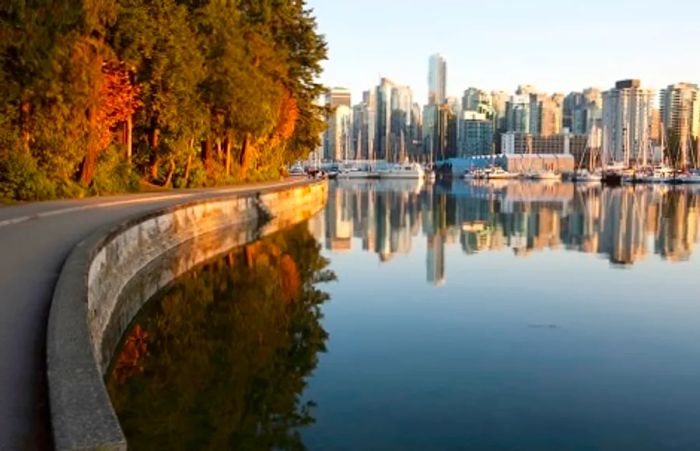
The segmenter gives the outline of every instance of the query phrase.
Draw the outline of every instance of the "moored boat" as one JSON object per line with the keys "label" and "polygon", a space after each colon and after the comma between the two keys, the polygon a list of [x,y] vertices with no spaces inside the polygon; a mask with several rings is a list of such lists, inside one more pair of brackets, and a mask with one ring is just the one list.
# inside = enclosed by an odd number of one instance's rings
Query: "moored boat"
{"label": "moored boat", "polygon": [[526,173],[525,177],[529,179],[536,180],[560,180],[562,177],[562,175],[551,170],[533,170]]}
{"label": "moored boat", "polygon": [[485,178],[490,180],[507,179],[514,179],[519,177],[520,174],[507,171],[499,167],[489,168],[492,170],[485,172]]}
{"label": "moored boat", "polygon": [[602,180],[602,173],[598,172],[591,172],[585,169],[580,169],[575,171],[571,177],[572,182],[586,183],[601,182]]}
{"label": "moored boat", "polygon": [[403,164],[394,164],[385,169],[378,171],[379,178],[384,179],[394,178],[423,179],[425,175],[425,173],[421,165],[417,163],[407,163]]}

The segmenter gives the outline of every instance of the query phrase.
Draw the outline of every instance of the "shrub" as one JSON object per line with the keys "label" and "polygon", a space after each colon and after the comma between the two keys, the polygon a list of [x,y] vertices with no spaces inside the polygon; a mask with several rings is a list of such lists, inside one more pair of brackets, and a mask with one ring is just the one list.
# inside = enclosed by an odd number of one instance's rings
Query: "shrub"
{"label": "shrub", "polygon": [[17,200],[42,200],[54,198],[56,195],[56,188],[54,183],[45,176],[38,166],[36,161],[30,154],[22,152],[10,152],[5,159],[0,160],[0,197]]}
{"label": "shrub", "polygon": [[90,187],[90,194],[100,195],[113,194],[139,190],[139,182],[138,178],[124,157],[122,149],[118,146],[110,146],[106,151],[102,152],[99,158],[94,179]]}

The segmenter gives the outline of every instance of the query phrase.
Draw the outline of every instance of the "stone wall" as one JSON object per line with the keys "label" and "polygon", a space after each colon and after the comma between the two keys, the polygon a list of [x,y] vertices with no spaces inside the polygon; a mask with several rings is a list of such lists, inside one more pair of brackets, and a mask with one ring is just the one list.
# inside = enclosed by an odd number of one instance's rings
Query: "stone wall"
{"label": "stone wall", "polygon": [[50,313],[47,340],[47,359],[52,428],[55,448],[59,450],[126,449],[126,443],[103,382],[103,378],[122,335],[140,308],[156,293],[183,273],[231,249],[309,218],[324,206],[327,198],[327,183],[323,181],[270,190],[250,195],[204,200],[160,210],[129,220],[110,229],[99,230],[75,247],[65,264],[56,287]]}

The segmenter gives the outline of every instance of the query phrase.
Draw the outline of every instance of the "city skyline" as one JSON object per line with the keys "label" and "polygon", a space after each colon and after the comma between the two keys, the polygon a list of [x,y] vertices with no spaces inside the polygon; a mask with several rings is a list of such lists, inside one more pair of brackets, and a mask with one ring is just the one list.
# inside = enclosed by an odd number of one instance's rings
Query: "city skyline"
{"label": "city skyline", "polygon": [[[563,5],[547,0],[539,0],[525,4],[506,2],[476,5],[448,0],[433,8],[402,8],[399,2],[370,3],[365,0],[324,3],[319,0],[308,1],[318,17],[319,29],[329,41],[329,59],[324,64],[323,83],[330,86],[345,86],[352,90],[355,100],[378,78],[387,77],[400,84],[412,86],[417,103],[428,103],[426,60],[430,54],[440,53],[448,60],[447,81],[447,96],[460,96],[464,89],[474,86],[487,90],[514,91],[519,84],[532,84],[544,92],[572,92],[588,87],[607,88],[620,79],[639,78],[649,87],[657,91],[672,83],[700,81],[700,62],[691,57],[700,45],[700,36],[695,32],[693,17],[700,13],[700,5],[683,1],[666,2],[662,11],[657,2],[619,1],[611,4],[596,0],[579,5]],[[461,32],[465,39],[457,39]]]}

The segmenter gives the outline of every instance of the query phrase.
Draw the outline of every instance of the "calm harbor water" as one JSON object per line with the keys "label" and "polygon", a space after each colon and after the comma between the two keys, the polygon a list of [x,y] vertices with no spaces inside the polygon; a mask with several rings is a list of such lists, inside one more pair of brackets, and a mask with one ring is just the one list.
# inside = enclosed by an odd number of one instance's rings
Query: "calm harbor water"
{"label": "calm harbor water", "polygon": [[132,449],[509,449],[631,449],[700,449],[700,248],[700,191],[669,187],[606,188],[558,183],[463,183],[423,186],[411,181],[339,182],[332,183],[327,209],[310,221],[229,253],[182,278],[148,304],[133,323],[108,377],[109,390]]}

